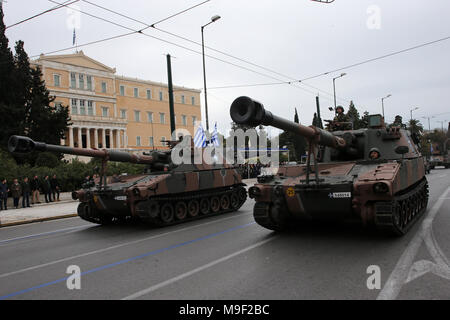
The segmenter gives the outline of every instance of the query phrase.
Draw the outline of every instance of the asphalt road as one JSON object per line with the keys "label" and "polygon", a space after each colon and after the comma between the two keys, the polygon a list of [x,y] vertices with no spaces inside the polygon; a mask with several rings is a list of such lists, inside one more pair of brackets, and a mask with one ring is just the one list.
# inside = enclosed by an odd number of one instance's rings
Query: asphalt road
{"label": "asphalt road", "polygon": [[[394,238],[354,226],[305,224],[285,234],[274,233],[255,224],[252,215],[253,202],[249,199],[239,212],[160,229],[139,225],[115,226],[97,226],[75,218],[0,229],[0,299],[208,299],[446,299],[450,298],[450,206],[450,170],[437,169],[427,176],[430,186],[430,199],[426,216],[403,238]],[[80,289],[69,290],[66,282],[75,283],[67,272],[68,267],[75,265],[81,269]],[[380,287],[369,289],[367,285],[368,278],[374,274],[366,272],[369,266],[380,267]]]}

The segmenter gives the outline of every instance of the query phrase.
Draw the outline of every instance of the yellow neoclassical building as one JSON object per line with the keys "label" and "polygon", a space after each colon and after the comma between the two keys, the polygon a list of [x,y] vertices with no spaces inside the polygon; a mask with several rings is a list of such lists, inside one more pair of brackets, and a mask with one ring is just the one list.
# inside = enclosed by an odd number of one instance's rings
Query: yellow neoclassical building
{"label": "yellow neoclassical building", "polygon": [[[51,95],[56,97],[54,104],[69,106],[72,125],[69,128],[65,139],[62,144],[70,147],[124,149],[132,151],[150,149],[162,149],[166,148],[162,140],[169,140],[171,136],[170,127],[168,84],[125,77],[116,75],[116,69],[107,66],[87,56],[82,51],[74,54],[62,55],[42,55],[33,62],[41,67],[46,85]],[[193,136],[195,122],[201,121],[200,90],[174,86],[174,92],[176,123],[176,129],[187,129]]]}

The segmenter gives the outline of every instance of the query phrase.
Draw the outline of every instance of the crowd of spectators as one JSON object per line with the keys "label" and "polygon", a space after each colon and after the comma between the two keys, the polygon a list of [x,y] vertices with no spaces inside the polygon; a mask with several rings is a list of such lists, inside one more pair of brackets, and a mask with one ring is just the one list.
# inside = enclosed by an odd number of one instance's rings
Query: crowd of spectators
{"label": "crowd of spectators", "polygon": [[0,210],[7,210],[7,200],[10,195],[13,199],[13,207],[18,210],[21,201],[22,208],[28,208],[36,204],[41,204],[40,195],[42,192],[46,203],[60,201],[61,186],[55,174],[51,179],[48,175],[41,179],[37,176],[30,180],[27,176],[23,180],[19,182],[19,179],[14,179],[12,183],[8,183],[7,179],[3,179],[0,184]]}

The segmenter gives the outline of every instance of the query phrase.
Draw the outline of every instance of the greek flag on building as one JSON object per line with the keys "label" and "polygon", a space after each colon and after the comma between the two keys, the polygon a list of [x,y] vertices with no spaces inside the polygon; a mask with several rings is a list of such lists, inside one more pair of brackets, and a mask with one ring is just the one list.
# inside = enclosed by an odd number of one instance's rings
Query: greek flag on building
{"label": "greek flag on building", "polygon": [[201,124],[200,124],[197,129],[196,133],[194,137],[194,146],[198,148],[205,147],[206,147],[207,143],[206,136]]}

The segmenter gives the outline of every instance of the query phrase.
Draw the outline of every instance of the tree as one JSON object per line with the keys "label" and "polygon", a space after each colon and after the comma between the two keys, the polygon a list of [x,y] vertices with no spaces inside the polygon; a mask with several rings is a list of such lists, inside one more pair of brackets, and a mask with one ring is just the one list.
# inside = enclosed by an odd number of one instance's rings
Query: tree
{"label": "tree", "polygon": [[[36,66],[30,66],[29,58],[24,48],[24,42],[19,40],[16,44],[14,57],[8,46],[8,40],[5,34],[5,26],[3,20],[3,11],[0,5],[0,113],[2,117],[2,125],[0,129],[0,149],[7,150],[7,143],[10,135],[26,135],[38,141],[44,141],[51,144],[59,144],[65,133],[70,121],[68,107],[58,107],[52,106],[55,97],[51,97],[42,78],[40,67]],[[36,153],[25,156],[14,156],[19,163],[27,163],[34,165],[37,157]]]}
{"label": "tree", "polygon": [[352,122],[353,124],[353,129],[355,129],[355,130],[360,128],[361,122],[359,113],[354,104],[351,100],[348,111],[346,116],[347,116],[348,121]]}
{"label": "tree", "polygon": [[360,121],[359,128],[368,128],[369,124],[369,112],[365,111],[362,116]]}

